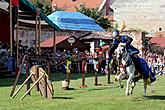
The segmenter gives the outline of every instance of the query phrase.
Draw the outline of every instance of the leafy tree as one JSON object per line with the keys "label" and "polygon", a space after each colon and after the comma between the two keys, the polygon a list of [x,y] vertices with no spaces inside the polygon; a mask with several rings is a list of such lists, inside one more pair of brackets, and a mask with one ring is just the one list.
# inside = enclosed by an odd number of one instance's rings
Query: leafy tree
{"label": "leafy tree", "polygon": [[106,17],[102,16],[102,14],[99,10],[98,12],[98,8],[94,8],[90,9],[91,8],[86,8],[85,6],[81,6],[79,10],[76,6],[76,9],[77,11],[82,13],[88,16],[89,17],[93,18],[96,22],[98,24],[103,28],[107,30],[107,31],[111,31],[112,29],[113,28],[111,22],[107,19],[109,18],[104,18]]}
{"label": "leafy tree", "polygon": [[[52,6],[50,6],[50,5],[45,3],[45,0],[39,1],[41,0],[37,0],[33,1],[33,2],[37,8],[39,8],[41,12],[45,14],[45,15],[49,15],[54,12],[52,10]],[[57,8],[55,11],[64,11],[64,9]]]}

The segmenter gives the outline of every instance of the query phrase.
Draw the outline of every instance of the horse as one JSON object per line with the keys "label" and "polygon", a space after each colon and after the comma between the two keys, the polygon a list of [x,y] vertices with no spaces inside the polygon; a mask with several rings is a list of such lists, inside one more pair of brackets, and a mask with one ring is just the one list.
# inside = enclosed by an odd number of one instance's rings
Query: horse
{"label": "horse", "polygon": [[[127,75],[125,76],[129,76],[128,77],[126,81],[126,89],[125,93],[128,97],[128,95],[133,93],[134,87],[136,86],[135,79],[135,78],[138,78],[135,76],[137,71],[136,70],[134,63],[130,55],[127,51],[126,48],[125,43],[120,43],[117,49],[116,50],[116,54],[117,54],[116,56],[118,60],[121,60],[122,67],[124,67]],[[144,79],[143,77],[144,87],[144,95],[146,96],[147,83],[147,79]],[[131,82],[132,86],[130,90],[129,88],[129,85]],[[136,80],[140,80],[138,79],[136,79]]]}

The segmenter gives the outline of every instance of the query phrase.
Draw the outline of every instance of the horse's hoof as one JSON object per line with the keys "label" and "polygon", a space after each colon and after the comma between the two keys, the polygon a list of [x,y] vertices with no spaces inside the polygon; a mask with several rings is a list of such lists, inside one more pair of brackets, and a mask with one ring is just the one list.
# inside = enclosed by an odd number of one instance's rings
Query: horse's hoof
{"label": "horse's hoof", "polygon": [[130,95],[128,94],[130,93],[126,93],[126,96]]}

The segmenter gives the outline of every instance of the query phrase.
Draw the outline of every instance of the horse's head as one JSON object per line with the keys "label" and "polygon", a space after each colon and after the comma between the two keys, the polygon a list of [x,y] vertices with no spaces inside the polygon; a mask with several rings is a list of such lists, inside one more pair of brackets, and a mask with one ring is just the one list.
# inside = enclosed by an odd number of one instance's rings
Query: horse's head
{"label": "horse's head", "polygon": [[117,59],[121,59],[123,54],[126,52],[127,52],[125,43],[120,43],[118,46],[117,50],[116,48],[116,55]]}

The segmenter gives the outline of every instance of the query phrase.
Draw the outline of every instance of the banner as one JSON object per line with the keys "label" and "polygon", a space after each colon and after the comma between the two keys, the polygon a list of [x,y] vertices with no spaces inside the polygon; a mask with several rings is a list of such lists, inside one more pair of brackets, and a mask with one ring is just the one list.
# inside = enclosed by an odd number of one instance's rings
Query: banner
{"label": "banner", "polygon": [[12,0],[12,6],[19,6],[19,0]]}
{"label": "banner", "polygon": [[67,60],[66,66],[66,70],[70,75],[71,70],[70,72],[71,68],[71,63],[73,63],[69,60]]}

